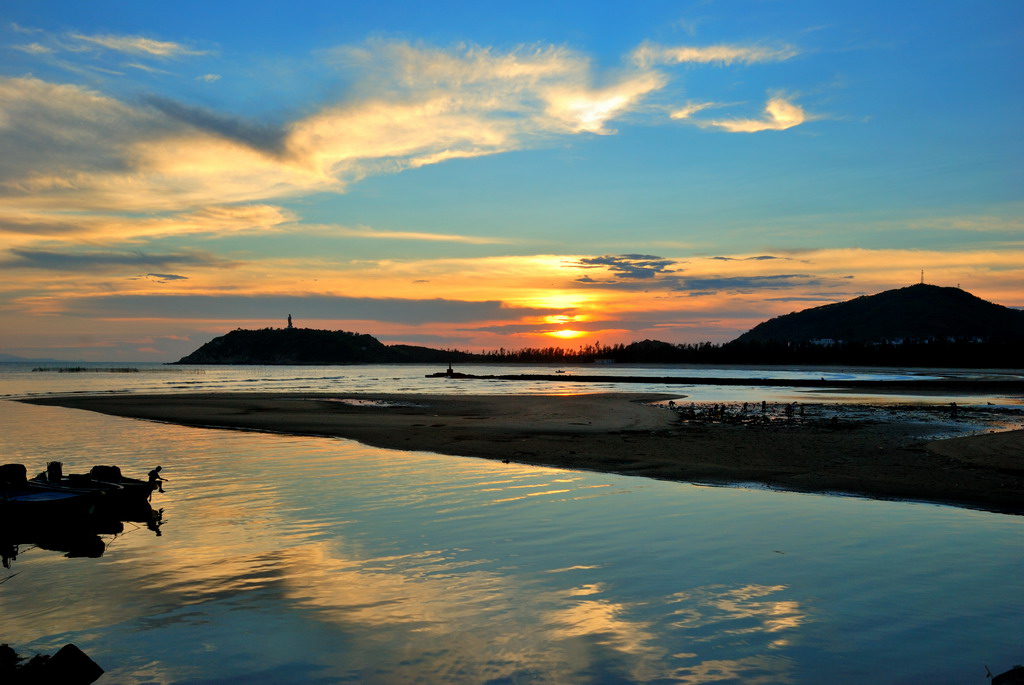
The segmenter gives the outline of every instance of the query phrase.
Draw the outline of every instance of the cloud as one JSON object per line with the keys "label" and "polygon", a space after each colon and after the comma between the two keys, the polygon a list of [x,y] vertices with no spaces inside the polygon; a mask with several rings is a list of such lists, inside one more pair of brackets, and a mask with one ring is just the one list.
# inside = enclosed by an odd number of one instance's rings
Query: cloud
{"label": "cloud", "polygon": [[[602,268],[606,269],[613,277],[629,279],[654,279],[658,274],[675,273],[669,267],[674,266],[677,262],[657,256],[637,254],[607,255],[596,257],[582,258],[568,265],[574,267],[587,269]],[[597,282],[583,275],[577,282]]]}
{"label": "cloud", "polygon": [[[554,331],[559,330],[560,327],[555,327],[550,324],[531,323],[525,324],[512,323],[508,324],[502,324],[466,327],[459,330],[470,332],[479,332],[494,333],[504,335],[526,334],[531,335],[548,333]],[[599,327],[596,327],[592,324],[581,324],[574,321],[571,325],[573,330],[603,330]]]}
{"label": "cloud", "polygon": [[712,102],[699,103],[689,102],[685,106],[679,109],[672,111],[669,116],[673,119],[688,119],[694,114],[706,109],[723,106]]}
{"label": "cloud", "polygon": [[[34,78],[0,78],[0,148],[0,218],[33,215],[40,225],[68,224],[67,215],[184,212],[209,206],[258,203],[322,192],[340,193],[367,176],[395,173],[458,158],[470,158],[547,145],[561,136],[614,133],[612,121],[643,109],[644,100],[667,85],[670,76],[649,67],[650,60],[743,63],[784,59],[792,49],[731,46],[704,48],[642,48],[646,63],[609,71],[596,70],[587,56],[563,47],[533,46],[504,51],[469,45],[446,50],[400,41],[374,40],[328,52],[329,63],[353,76],[344,99],[288,121],[272,124],[230,115],[154,94],[135,102],[121,101],[83,86],[50,83]],[[69,40],[122,53],[161,58],[206,54],[181,44],[136,36],[75,34]],[[769,119],[759,126],[779,129],[795,125],[798,108],[778,97],[769,104]],[[473,241],[464,237],[396,235],[407,239]],[[741,131],[743,120],[701,124]],[[153,69],[135,62],[133,68]],[[368,237],[389,238],[381,232]]]}
{"label": "cloud", "polygon": [[375,229],[370,227],[349,227],[337,225],[325,225],[323,226],[306,226],[306,228],[315,229],[331,235],[380,240],[406,240],[436,242],[450,242],[479,245],[498,244],[511,244],[517,241],[509,238],[474,236],[404,231],[391,231]]}
{"label": "cloud", "polygon": [[163,254],[148,254],[140,252],[70,252],[18,249],[12,249],[7,253],[11,256],[0,261],[0,265],[5,268],[42,269],[54,271],[80,271],[103,270],[118,266],[135,267],[141,266],[154,267],[164,267],[172,265],[196,265],[226,267],[232,265],[229,261],[211,254],[197,251]]}
{"label": "cloud", "polygon": [[221,79],[221,75],[209,73],[203,74],[196,77],[196,80],[199,80],[210,83],[215,82]]}
{"label": "cloud", "polygon": [[652,43],[645,42],[632,52],[631,59],[635,64],[646,67],[651,65],[688,63],[705,64],[717,63],[722,65],[747,64],[782,61],[796,56],[798,52],[795,47],[786,45],[775,47],[728,45],[723,44],[703,47],[691,46],[663,46]]}
{"label": "cloud", "polygon": [[802,108],[790,102],[780,95],[770,98],[764,109],[764,117],[760,119],[722,119],[699,122],[701,126],[720,128],[727,131],[749,133],[770,130],[785,130],[801,124],[808,120],[808,116]]}
{"label": "cloud", "polygon": [[50,54],[55,51],[51,48],[38,43],[32,43],[28,44],[11,46],[12,48],[29,54],[41,55],[46,54]]}
{"label": "cloud", "polygon": [[751,293],[759,290],[819,286],[825,283],[821,278],[808,274],[780,274],[778,275],[687,278],[681,279],[678,289],[690,291],[692,295],[701,295],[714,294],[720,291],[725,291],[733,293]]}
{"label": "cloud", "polygon": [[444,323],[462,323],[554,314],[560,310],[523,307],[506,307],[501,301],[465,301],[438,299],[371,298],[313,295],[276,295],[254,296],[211,295],[93,295],[68,299],[64,305],[69,315],[135,318],[150,318],[156,311],[165,319],[218,319],[226,322],[260,320],[293,314],[296,319],[348,321],[375,321],[411,324]]}
{"label": "cloud", "polygon": [[160,134],[168,130],[167,122],[144,111],[140,111],[92,90],[73,85],[54,84],[30,77],[26,78],[0,78],[0,102],[4,103],[0,115],[0,147],[6,151],[0,158],[0,186],[9,195],[30,196],[50,191],[76,189],[76,181],[83,181],[95,174],[109,174],[129,171],[131,166],[126,145],[137,139]]}
{"label": "cloud", "polygon": [[207,51],[194,50],[179,43],[167,41],[160,41],[139,36],[127,36],[105,35],[89,36],[81,34],[71,34],[70,37],[75,40],[120,52],[165,58],[169,57],[207,55]]}
{"label": "cloud", "polygon": [[769,255],[758,255],[760,256],[742,257],[734,257],[714,256],[709,258],[713,260],[728,261],[755,261],[780,260],[789,260],[792,258],[786,257],[781,257]]}
{"label": "cloud", "polygon": [[280,128],[248,122],[235,117],[221,115],[199,107],[189,106],[167,98],[151,95],[144,99],[145,103],[155,108],[171,119],[204,132],[246,145],[256,150],[279,154],[283,152],[286,133]]}
{"label": "cloud", "polygon": [[136,69],[149,73],[158,74],[171,74],[172,72],[147,65],[139,63],[124,63],[125,67]]}
{"label": "cloud", "polygon": [[247,231],[274,231],[281,225],[295,221],[294,215],[279,207],[271,205],[243,205],[206,207],[192,212],[145,218],[131,216],[27,212],[22,214],[4,213],[0,202],[0,236],[5,236],[10,242],[29,243],[36,239],[114,240],[124,242],[174,235],[224,234]]}
{"label": "cloud", "polygon": [[652,72],[635,75],[611,86],[594,90],[579,86],[552,88],[545,95],[547,102],[547,114],[564,124],[567,129],[573,133],[586,132],[601,134],[607,134],[613,131],[606,127],[606,122],[629,110],[645,95],[664,86],[665,80],[661,75]]}
{"label": "cloud", "polygon": [[188,280],[188,277],[174,274],[166,274],[150,273],[145,276],[156,280],[161,283],[179,280]]}
{"label": "cloud", "polygon": [[[555,136],[585,132],[608,134],[607,121],[635,107],[643,96],[664,84],[660,74],[634,71],[606,77],[599,86],[587,59],[559,47],[499,53],[476,47],[453,51],[416,47],[405,43],[376,42],[334,53],[335,60],[363,73],[358,98],[328,106],[281,127],[259,124],[154,95],[137,107],[78,86],[52,84],[34,78],[0,79],[0,100],[5,102],[0,141],[9,152],[0,163],[0,188],[7,190],[1,204],[22,211],[30,209],[160,211],[217,203],[250,202],[322,191],[343,192],[348,184],[373,174],[392,173],[453,159],[493,154],[536,145]],[[174,48],[138,43],[154,51],[174,52]],[[105,41],[122,47],[135,42]]]}
{"label": "cloud", "polygon": [[765,298],[765,301],[780,302],[840,302],[850,298],[852,295],[837,296],[834,294],[828,297],[820,296],[821,297],[811,296],[804,297],[800,296],[784,297]]}
{"label": "cloud", "polygon": [[12,30],[18,33],[29,34],[34,34],[43,32],[43,30],[38,28],[26,27],[20,25],[12,21],[9,25]]}

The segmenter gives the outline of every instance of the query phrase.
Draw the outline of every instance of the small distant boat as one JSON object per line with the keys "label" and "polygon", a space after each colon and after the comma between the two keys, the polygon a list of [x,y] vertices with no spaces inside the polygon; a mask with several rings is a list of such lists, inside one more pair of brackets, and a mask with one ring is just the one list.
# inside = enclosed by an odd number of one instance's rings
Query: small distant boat
{"label": "small distant boat", "polygon": [[430,378],[439,378],[443,377],[448,378],[471,378],[476,377],[471,374],[467,374],[454,371],[450,363],[446,371],[429,374],[426,374],[425,377]]}

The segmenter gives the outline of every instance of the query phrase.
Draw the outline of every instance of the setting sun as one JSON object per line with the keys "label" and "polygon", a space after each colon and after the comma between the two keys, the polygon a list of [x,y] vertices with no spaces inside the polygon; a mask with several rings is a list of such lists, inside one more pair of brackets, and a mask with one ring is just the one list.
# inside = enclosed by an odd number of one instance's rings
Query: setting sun
{"label": "setting sun", "polygon": [[543,317],[543,322],[550,324],[564,325],[573,322],[585,320],[585,317],[578,315],[571,315],[559,314],[557,315],[551,315]]}
{"label": "setting sun", "polygon": [[567,330],[562,330],[546,332],[545,335],[556,337],[562,339],[573,339],[585,336],[588,332],[575,330],[565,329]]}

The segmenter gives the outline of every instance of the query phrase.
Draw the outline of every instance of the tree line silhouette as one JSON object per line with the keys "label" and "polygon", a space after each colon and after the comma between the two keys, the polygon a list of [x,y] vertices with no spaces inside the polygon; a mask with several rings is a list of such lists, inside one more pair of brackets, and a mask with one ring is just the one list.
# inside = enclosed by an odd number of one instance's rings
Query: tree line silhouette
{"label": "tree line silhouette", "polygon": [[549,347],[526,347],[514,350],[500,349],[471,355],[466,361],[501,363],[541,363],[586,364],[608,362],[620,363],[695,364],[824,365],[966,368],[1024,368],[1024,339],[1008,338],[998,339],[931,339],[905,340],[899,343],[838,342],[826,345],[809,342],[789,342],[733,341],[725,343],[704,342],[675,344],[652,340],[624,344],[604,345],[598,342],[573,348]]}

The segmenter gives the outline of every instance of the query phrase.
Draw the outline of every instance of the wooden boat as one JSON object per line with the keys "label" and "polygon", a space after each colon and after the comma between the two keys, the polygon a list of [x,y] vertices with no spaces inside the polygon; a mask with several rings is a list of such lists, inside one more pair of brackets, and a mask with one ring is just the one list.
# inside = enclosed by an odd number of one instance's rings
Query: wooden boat
{"label": "wooden boat", "polygon": [[29,481],[29,485],[65,492],[82,492],[93,493],[96,498],[96,511],[102,515],[118,517],[127,516],[140,509],[149,510],[148,501],[154,486],[150,483],[137,479],[123,477],[116,466],[96,466],[87,474],[63,474],[61,462],[49,462],[45,472],[39,474]]}
{"label": "wooden boat", "polygon": [[121,503],[146,501],[154,489],[154,484],[138,479],[123,477],[118,466],[94,466],[88,474],[63,474],[61,462],[49,462],[46,471],[34,477],[30,482],[42,484],[54,488],[68,490],[84,490],[104,493],[106,498]]}
{"label": "wooden boat", "polygon": [[46,471],[38,474],[28,482],[32,485],[62,491],[83,491],[117,497],[121,495],[123,488],[117,484],[98,481],[86,474],[63,474],[62,469],[62,462],[48,462]]}
{"label": "wooden boat", "polygon": [[139,479],[123,476],[119,467],[111,465],[95,465],[90,470],[88,478],[98,483],[115,485],[120,487],[124,498],[138,501],[147,500],[156,488],[156,484]]}
{"label": "wooden boat", "polygon": [[90,512],[96,501],[92,493],[67,490],[63,491],[26,485],[23,489],[6,489],[0,492],[0,516],[24,518],[30,520],[57,518]]}
{"label": "wooden boat", "polygon": [[89,490],[68,488],[53,488],[26,479],[26,468],[20,464],[7,464],[0,466],[0,518],[6,521],[22,521],[44,523],[55,520],[90,513],[97,503],[97,494]]}

